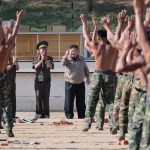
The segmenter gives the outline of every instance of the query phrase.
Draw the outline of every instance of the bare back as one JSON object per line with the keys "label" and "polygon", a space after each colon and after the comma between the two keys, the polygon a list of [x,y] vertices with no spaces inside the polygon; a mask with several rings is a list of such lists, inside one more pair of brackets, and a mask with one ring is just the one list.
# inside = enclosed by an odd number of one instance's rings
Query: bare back
{"label": "bare back", "polygon": [[114,61],[116,55],[116,51],[115,49],[110,46],[112,45],[105,44],[107,45],[103,44],[97,44],[93,50],[92,51],[93,56],[94,54],[95,60],[95,68],[96,70],[100,70],[104,71],[105,70],[111,70],[113,69]]}

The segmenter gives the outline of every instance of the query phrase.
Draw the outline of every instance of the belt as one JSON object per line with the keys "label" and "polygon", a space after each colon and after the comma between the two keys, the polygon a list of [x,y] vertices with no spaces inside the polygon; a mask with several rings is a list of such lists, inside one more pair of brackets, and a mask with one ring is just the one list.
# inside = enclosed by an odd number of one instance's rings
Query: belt
{"label": "belt", "polygon": [[123,73],[123,75],[128,76],[134,77],[133,76],[135,75],[132,73]]}
{"label": "belt", "polygon": [[93,72],[100,73],[112,73],[112,70],[96,70]]}
{"label": "belt", "polygon": [[116,72],[116,75],[123,75],[123,73]]}
{"label": "belt", "polygon": [[132,80],[140,80],[140,77],[138,76],[134,76],[134,79]]}

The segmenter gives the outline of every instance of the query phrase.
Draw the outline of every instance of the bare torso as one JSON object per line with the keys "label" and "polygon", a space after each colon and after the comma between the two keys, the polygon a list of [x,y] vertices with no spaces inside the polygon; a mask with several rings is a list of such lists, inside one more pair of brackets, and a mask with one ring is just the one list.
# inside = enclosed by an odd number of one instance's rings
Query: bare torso
{"label": "bare torso", "polygon": [[118,57],[118,52],[116,52],[116,54],[114,58],[113,63],[112,71],[115,72],[116,72],[116,68]]}
{"label": "bare torso", "polygon": [[3,45],[1,45],[0,48],[0,73],[3,73],[5,69],[7,58],[7,51]]}
{"label": "bare torso", "polygon": [[149,96],[150,94],[150,73],[148,73],[150,69],[150,67],[148,66],[144,66],[146,67],[143,67],[139,69],[138,69],[140,74],[140,78],[142,87],[144,87],[148,90],[147,93]]}
{"label": "bare torso", "polygon": [[111,46],[107,44],[107,45],[98,44],[94,50],[93,49],[93,53],[92,53],[95,58],[95,69],[98,70],[103,70],[101,71],[107,70],[111,70],[113,69],[114,59],[116,54],[116,50],[111,47]]}

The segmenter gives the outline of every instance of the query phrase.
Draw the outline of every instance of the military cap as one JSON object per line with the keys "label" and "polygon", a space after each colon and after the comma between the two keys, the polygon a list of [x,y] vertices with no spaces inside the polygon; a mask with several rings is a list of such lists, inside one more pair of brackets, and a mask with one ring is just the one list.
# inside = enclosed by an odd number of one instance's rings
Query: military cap
{"label": "military cap", "polygon": [[37,50],[38,50],[43,47],[47,47],[46,48],[48,47],[48,42],[46,41],[41,41],[39,42],[38,42],[37,46]]}

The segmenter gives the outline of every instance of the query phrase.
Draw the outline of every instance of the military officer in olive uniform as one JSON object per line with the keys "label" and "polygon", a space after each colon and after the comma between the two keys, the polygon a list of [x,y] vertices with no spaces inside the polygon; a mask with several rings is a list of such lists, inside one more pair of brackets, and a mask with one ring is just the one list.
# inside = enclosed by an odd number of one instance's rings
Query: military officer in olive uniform
{"label": "military officer in olive uniform", "polygon": [[34,57],[33,65],[33,69],[35,69],[35,84],[36,102],[36,115],[40,118],[49,118],[49,98],[50,94],[51,80],[51,76],[50,69],[54,69],[53,58],[49,56],[47,56],[47,52],[48,42],[46,41],[42,41],[37,44],[37,50],[39,50],[39,56],[35,58]]}

